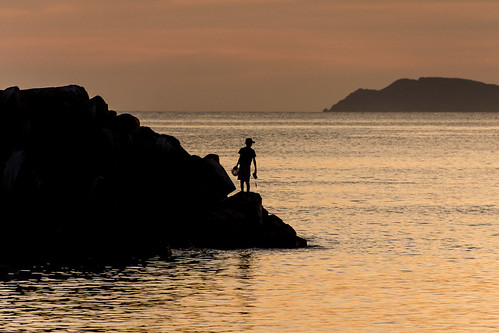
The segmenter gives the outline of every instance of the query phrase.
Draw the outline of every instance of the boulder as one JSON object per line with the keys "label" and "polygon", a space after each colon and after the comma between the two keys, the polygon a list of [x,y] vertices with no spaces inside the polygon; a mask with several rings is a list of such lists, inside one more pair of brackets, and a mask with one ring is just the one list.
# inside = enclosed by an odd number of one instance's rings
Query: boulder
{"label": "boulder", "polygon": [[294,229],[275,215],[269,213],[262,205],[262,197],[257,193],[249,192],[239,192],[225,200],[219,205],[200,215],[194,224],[185,230],[185,235],[182,239],[188,241],[183,246],[230,249],[239,248],[292,248],[307,247],[307,242],[303,238],[298,237]]}

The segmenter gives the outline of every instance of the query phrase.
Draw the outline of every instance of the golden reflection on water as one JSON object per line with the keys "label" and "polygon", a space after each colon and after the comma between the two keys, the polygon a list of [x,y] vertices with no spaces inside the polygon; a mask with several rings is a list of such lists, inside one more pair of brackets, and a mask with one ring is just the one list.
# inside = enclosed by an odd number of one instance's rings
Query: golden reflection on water
{"label": "golden reflection on water", "polygon": [[[0,291],[1,319],[4,331],[18,331],[22,329],[32,332],[60,329],[65,331],[146,332],[283,332],[331,331],[336,332],[399,332],[484,331],[497,329],[499,298],[497,292],[499,277],[495,256],[476,252],[477,258],[468,258],[467,262],[457,258],[442,258],[438,252],[404,256],[386,253],[351,254],[340,250],[332,253],[319,247],[297,251],[237,251],[233,252],[213,251],[202,253],[194,251],[176,251],[177,263],[151,261],[144,267],[130,267],[122,271],[109,271],[95,274],[83,279],[75,272],[64,277],[41,274],[42,279],[6,282]],[[23,294],[19,293],[19,286],[27,291]]]}
{"label": "golden reflection on water", "polygon": [[175,262],[152,260],[143,266],[132,266],[121,269],[111,268],[92,273],[68,270],[57,272],[29,272],[25,278],[0,282],[0,331],[136,332],[499,332],[499,225],[499,114],[390,114],[352,115],[310,114],[274,115],[200,114],[174,115],[154,114],[151,124],[168,134],[176,135],[188,151],[201,155],[217,152],[227,170],[232,168],[242,137],[255,136],[260,179],[255,190],[262,194],[264,206],[290,224],[309,241],[311,247],[298,250],[243,250],[237,251],[175,250]]}

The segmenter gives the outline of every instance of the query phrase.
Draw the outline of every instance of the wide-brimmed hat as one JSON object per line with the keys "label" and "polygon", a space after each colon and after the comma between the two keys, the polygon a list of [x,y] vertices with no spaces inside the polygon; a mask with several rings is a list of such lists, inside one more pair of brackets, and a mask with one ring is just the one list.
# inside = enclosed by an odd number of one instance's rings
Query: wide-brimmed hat
{"label": "wide-brimmed hat", "polygon": [[248,138],[244,141],[247,143],[255,143],[255,140],[254,142],[252,138]]}

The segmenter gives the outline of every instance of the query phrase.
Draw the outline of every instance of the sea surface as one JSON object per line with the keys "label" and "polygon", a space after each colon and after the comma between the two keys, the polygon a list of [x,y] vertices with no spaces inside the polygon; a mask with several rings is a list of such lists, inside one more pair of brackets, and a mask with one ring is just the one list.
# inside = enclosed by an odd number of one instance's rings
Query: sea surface
{"label": "sea surface", "polygon": [[176,136],[186,150],[194,155],[219,154],[222,165],[229,171],[235,164],[246,137],[255,139],[259,179],[252,183],[252,190],[262,195],[264,208],[280,217],[309,242],[309,248],[293,250],[250,249],[227,251],[204,249],[179,249],[172,251],[176,260],[169,262],[154,258],[142,264],[88,271],[70,268],[57,271],[27,270],[15,279],[0,282],[0,332],[499,332],[499,113],[202,113],[132,112],[147,126],[158,132]]}

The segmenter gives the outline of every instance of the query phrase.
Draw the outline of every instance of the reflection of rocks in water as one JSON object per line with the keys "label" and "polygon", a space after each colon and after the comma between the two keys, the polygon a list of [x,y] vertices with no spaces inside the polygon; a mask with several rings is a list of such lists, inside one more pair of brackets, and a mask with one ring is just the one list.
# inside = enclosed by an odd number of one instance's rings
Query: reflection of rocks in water
{"label": "reflection of rocks in water", "polygon": [[260,195],[252,193],[227,197],[236,188],[214,153],[203,158],[187,153],[175,137],[157,133],[147,127],[141,126],[138,118],[129,114],[119,114],[110,110],[100,95],[90,99],[84,88],[72,85],[64,87],[21,90],[15,87],[0,91],[0,193],[1,223],[4,240],[0,246],[0,258],[6,259],[61,257],[72,258],[168,255],[169,246],[186,246],[224,248],[259,247],[290,247],[305,246],[307,242],[296,236],[292,228],[263,209]]}

